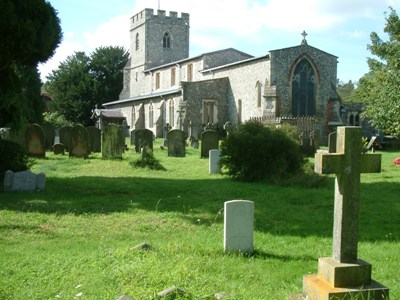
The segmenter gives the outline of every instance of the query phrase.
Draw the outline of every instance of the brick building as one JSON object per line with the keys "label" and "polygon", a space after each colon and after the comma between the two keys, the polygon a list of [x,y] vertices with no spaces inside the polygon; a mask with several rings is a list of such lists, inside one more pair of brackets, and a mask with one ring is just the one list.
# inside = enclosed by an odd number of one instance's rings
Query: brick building
{"label": "brick building", "polygon": [[300,45],[292,47],[270,51],[265,55],[256,57],[231,48],[202,54],[194,57],[189,57],[189,14],[172,12],[168,14],[160,9],[156,13],[151,9],[146,9],[131,17],[130,42],[130,58],[124,70],[124,87],[118,100],[103,104],[106,109],[120,109],[131,130],[145,128],[151,129],[158,138],[164,136],[164,126],[168,123],[174,128],[179,128],[195,136],[205,124],[212,123],[222,126],[227,121],[237,124],[255,117],[288,115],[314,117],[316,121],[315,127],[324,141],[329,131],[328,122],[333,121],[329,116],[340,114],[328,111],[338,105],[327,105],[337,101],[336,85],[337,73],[337,57],[308,45],[304,35]]}

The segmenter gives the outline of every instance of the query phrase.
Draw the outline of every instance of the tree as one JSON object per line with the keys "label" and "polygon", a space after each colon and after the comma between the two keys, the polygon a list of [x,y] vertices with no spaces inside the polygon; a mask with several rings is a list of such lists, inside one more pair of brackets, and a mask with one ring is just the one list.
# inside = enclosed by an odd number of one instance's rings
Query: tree
{"label": "tree", "polygon": [[384,30],[388,35],[388,41],[384,41],[380,39],[377,33],[373,32],[370,34],[371,44],[367,46],[371,53],[378,58],[368,58],[368,63],[370,71],[362,77],[356,90],[352,93],[350,98],[354,101],[365,102],[363,116],[369,119],[372,126],[383,133],[400,136],[400,38],[400,21],[396,11],[389,7],[390,12],[386,19],[386,24]]}
{"label": "tree", "polygon": [[46,87],[53,99],[50,106],[51,110],[64,117],[68,121],[76,123],[80,123],[86,126],[92,124],[91,115],[91,110],[97,105],[117,99],[123,87],[123,68],[126,64],[129,57],[129,53],[121,47],[113,47],[102,47],[95,50],[90,57],[83,52],[77,52],[73,55],[68,57],[60,66],[49,75],[47,79]]}
{"label": "tree", "polygon": [[91,60],[90,67],[92,76],[93,75],[95,92],[94,93],[98,104],[102,104],[106,102],[118,99],[120,93],[123,87],[123,70],[129,58],[129,52],[122,47],[101,47],[96,49],[94,53],[91,56]]}
{"label": "tree", "polygon": [[354,90],[355,88],[355,84],[350,80],[346,83],[343,82],[339,80],[337,80],[337,92],[342,102],[348,102],[351,94]]}
{"label": "tree", "polygon": [[47,1],[41,0],[0,0],[0,83],[0,125],[16,128],[20,127],[24,122],[31,121],[37,121],[38,117],[37,111],[38,97],[40,97],[40,86],[38,90],[37,88],[40,81],[37,69],[38,62],[44,62],[53,55],[55,50],[61,41],[62,35],[59,19],[55,10]]}

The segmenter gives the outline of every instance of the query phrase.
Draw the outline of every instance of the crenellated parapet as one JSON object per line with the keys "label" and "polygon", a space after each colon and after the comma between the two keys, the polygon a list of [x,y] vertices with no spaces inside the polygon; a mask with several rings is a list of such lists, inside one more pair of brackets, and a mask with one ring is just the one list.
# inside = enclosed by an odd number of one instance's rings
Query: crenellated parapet
{"label": "crenellated parapet", "polygon": [[171,11],[167,14],[168,13],[164,10],[157,10],[155,15],[154,9],[147,8],[131,17],[131,29],[133,29],[141,25],[148,20],[154,18],[156,18],[161,21],[162,20],[159,19],[164,18],[170,21],[174,20],[175,18],[177,22],[184,22],[188,23],[189,21],[189,17],[190,17],[188,13],[182,13],[181,12],[180,17],[177,12],[173,11]]}

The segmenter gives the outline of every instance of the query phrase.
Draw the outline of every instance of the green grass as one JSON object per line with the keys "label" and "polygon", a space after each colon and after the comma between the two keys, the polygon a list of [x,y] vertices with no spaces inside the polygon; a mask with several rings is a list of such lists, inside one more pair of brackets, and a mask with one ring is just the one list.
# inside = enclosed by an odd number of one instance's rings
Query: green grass
{"label": "green grass", "polygon": [[[327,187],[309,189],[299,186],[284,187],[257,183],[240,183],[222,175],[208,175],[208,159],[201,159],[199,150],[188,148],[185,158],[168,157],[166,150],[161,151],[156,143],[154,154],[166,171],[158,171],[132,167],[130,163],[141,157],[132,150],[125,152],[123,160],[102,160],[100,154],[93,154],[86,160],[48,154],[46,159],[37,160],[32,172],[46,172],[46,191],[31,193],[0,193],[0,299],[114,299],[126,293],[136,299],[150,299],[160,291],[173,285],[183,288],[187,293],[185,299],[208,299],[217,292],[226,292],[228,296],[223,299],[286,299],[288,295],[301,292],[303,275],[317,273],[317,258],[331,256],[334,181],[331,175]],[[400,182],[400,169],[391,162],[400,153],[384,152],[382,174],[362,174],[360,220],[359,257],[372,264],[373,278],[390,288],[391,299],[400,299],[400,204],[399,200]],[[243,199],[255,201],[255,255],[223,254],[223,215],[221,211],[224,201]],[[147,251],[135,250],[133,246],[146,241],[153,247]]]}

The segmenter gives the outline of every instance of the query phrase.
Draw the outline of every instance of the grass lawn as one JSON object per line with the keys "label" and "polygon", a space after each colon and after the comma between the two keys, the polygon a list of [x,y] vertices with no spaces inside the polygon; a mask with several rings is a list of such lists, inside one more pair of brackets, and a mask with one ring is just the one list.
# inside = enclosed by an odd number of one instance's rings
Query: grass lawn
{"label": "grass lawn", "polygon": [[[38,159],[31,171],[46,173],[46,190],[38,192],[0,193],[0,299],[115,299],[124,293],[136,299],[151,299],[161,290],[176,285],[187,292],[183,299],[211,299],[215,293],[226,292],[226,299],[270,300],[286,299],[288,295],[302,292],[302,275],[317,273],[317,258],[331,256],[334,182],[331,175],[327,187],[315,188],[274,186],[262,183],[243,183],[234,181],[224,175],[208,175],[208,159],[200,159],[200,151],[188,147],[185,159],[168,157],[166,151],[158,148],[161,141],[156,142],[154,155],[167,170],[157,171],[132,167],[129,163],[141,157],[131,149],[124,154],[124,160],[101,160],[101,154],[95,153],[86,160],[48,154],[46,159]],[[400,168],[391,163],[393,159],[400,156],[399,152],[383,152],[382,174],[362,174],[361,191],[359,257],[372,264],[372,278],[390,288],[391,299],[400,299]],[[223,207],[225,201],[238,199],[255,201],[255,254],[251,257],[223,253]],[[153,246],[149,251],[133,249],[143,241]]]}

